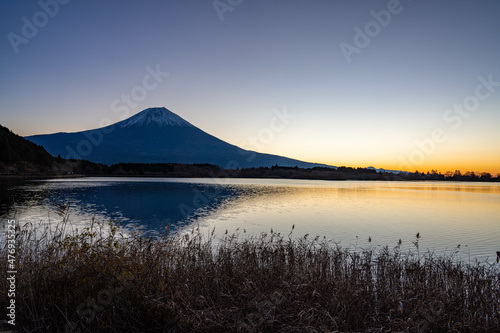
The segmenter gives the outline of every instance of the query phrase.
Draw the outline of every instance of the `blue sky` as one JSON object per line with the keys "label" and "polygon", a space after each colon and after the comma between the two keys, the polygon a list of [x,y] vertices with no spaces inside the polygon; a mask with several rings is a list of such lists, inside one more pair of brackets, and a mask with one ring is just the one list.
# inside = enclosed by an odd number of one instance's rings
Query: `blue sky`
{"label": "blue sky", "polygon": [[[0,123],[21,135],[84,130],[115,122],[151,106],[164,106],[204,130],[226,141],[248,148],[309,161],[335,165],[368,166],[414,170],[462,170],[500,172],[500,86],[495,85],[500,79],[500,1],[346,1],[261,1],[239,0],[203,1],[126,0],[116,1],[43,0],[39,1],[4,1],[0,3],[1,58],[0,69]],[[270,125],[278,112],[293,115],[279,130]],[[348,44],[359,51],[347,57],[341,46]],[[468,102],[470,111],[447,111]],[[356,26],[365,36],[357,37]],[[150,74],[160,72],[157,80]],[[38,31],[30,30],[26,22]]]}

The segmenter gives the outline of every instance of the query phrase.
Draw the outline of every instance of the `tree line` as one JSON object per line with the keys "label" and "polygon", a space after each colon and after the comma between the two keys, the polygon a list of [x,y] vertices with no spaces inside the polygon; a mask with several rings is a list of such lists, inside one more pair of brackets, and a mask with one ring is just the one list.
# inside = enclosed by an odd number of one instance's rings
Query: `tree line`
{"label": "tree line", "polygon": [[7,128],[0,125],[0,175],[10,175],[17,176],[28,175],[41,177],[67,175],[138,176],[176,177],[180,178],[189,177],[256,178],[316,179],[327,180],[387,180],[391,181],[416,180],[463,181],[500,181],[500,173],[493,177],[490,173],[467,171],[462,174],[460,170],[448,171],[443,174],[433,170],[426,172],[381,172],[371,168],[350,167],[342,166],[337,168],[329,167],[316,167],[307,169],[297,167],[279,166],[230,169],[226,170],[218,166],[210,164],[151,163],[121,163],[110,165],[99,164],[84,160],[64,159],[59,155],[57,158],[52,156],[41,146],[35,144],[12,132]]}

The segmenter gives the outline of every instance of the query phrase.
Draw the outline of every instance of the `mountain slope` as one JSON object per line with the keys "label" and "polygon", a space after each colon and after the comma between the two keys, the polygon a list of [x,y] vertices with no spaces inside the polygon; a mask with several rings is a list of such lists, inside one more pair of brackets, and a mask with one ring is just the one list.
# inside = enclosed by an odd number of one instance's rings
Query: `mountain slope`
{"label": "mountain slope", "polygon": [[308,168],[320,165],[269,154],[258,153],[242,149],[236,146],[223,141],[199,129],[166,108],[149,108],[127,119],[106,127],[87,131],[72,133],[58,133],[25,137],[35,143],[43,146],[48,152],[54,156],[60,155],[66,158],[86,159],[93,162],[109,164],[124,162],[147,163],[208,163],[227,168],[269,167],[277,164],[281,166],[295,166]]}
{"label": "mountain slope", "polygon": [[1,125],[0,126],[0,162],[6,165],[11,165],[22,162],[27,162],[44,166],[50,165],[54,161],[54,157],[49,154],[43,147],[39,146],[12,132],[7,128]]}

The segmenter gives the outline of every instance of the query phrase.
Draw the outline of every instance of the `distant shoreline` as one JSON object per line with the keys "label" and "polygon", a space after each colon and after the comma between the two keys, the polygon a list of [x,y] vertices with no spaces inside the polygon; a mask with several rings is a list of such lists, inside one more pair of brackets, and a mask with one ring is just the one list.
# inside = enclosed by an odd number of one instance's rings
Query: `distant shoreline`
{"label": "distant shoreline", "polygon": [[13,180],[11,181],[30,180],[38,180],[49,179],[70,178],[85,178],[90,176],[84,175],[48,175],[38,174],[16,175],[8,175],[0,174],[0,182],[2,181],[6,181]]}
{"label": "distant shoreline", "polygon": [[178,178],[185,179],[189,178],[210,179],[280,179],[303,180],[345,181],[363,181],[370,182],[374,181],[397,182],[424,182],[428,181],[445,183],[448,182],[490,183],[499,183],[500,179],[496,178],[489,180],[439,179],[358,179],[354,178],[344,179],[339,179],[296,177],[297,178],[285,177],[280,177],[266,176],[268,177],[250,176],[207,176],[185,175],[146,174],[83,174],[61,175],[28,174],[26,175],[4,175],[0,174],[0,183],[36,180],[61,179],[96,178],[114,177],[115,178],[126,178],[130,177],[139,178]]}

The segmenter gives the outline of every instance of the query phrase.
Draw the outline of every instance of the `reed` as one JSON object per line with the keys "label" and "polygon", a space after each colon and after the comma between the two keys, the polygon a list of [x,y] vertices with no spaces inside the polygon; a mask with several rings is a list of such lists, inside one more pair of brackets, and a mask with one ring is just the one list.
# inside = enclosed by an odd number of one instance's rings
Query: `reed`
{"label": "reed", "polygon": [[[197,230],[184,235],[148,237],[135,233],[125,235],[117,225],[93,222],[87,229],[71,232],[66,217],[55,232],[29,225],[20,229],[17,239],[17,330],[29,332],[254,332],[388,332],[397,331],[420,332],[500,332],[500,290],[498,266],[478,262],[471,264],[455,260],[453,256],[438,256],[418,250],[418,236],[415,245],[415,252],[402,251],[400,246],[351,250],[329,240],[306,236],[299,238],[274,232],[253,236],[226,233],[221,239],[213,235],[202,236]],[[5,270],[1,269],[1,309],[7,306]],[[0,265],[6,268],[6,247],[1,249]]]}

